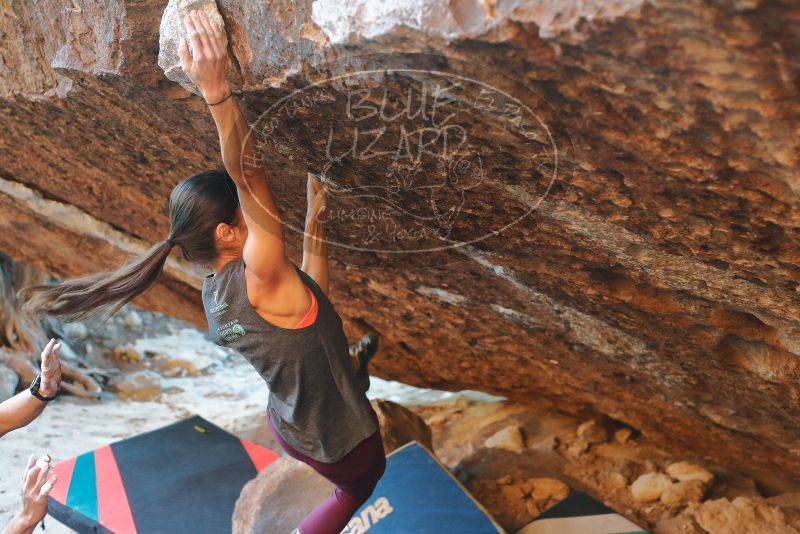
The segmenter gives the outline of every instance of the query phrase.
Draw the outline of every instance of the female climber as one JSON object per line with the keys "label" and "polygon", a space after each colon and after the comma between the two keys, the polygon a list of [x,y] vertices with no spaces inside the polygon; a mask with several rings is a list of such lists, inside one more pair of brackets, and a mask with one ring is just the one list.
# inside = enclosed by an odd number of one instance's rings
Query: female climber
{"label": "female climber", "polygon": [[306,228],[302,268],[297,268],[286,255],[283,228],[265,171],[256,162],[256,151],[245,120],[227,81],[228,57],[220,30],[201,13],[189,12],[184,20],[192,51],[184,40],[179,48],[182,67],[203,95],[218,129],[225,171],[205,171],[182,180],[172,191],[169,202],[171,228],[167,239],[113,272],[95,274],[26,290],[23,295],[35,309],[72,319],[86,317],[101,308],[110,308],[112,313],[152,285],[161,272],[172,247],[179,246],[187,260],[210,267],[213,272],[204,279],[202,298],[211,333],[219,344],[236,349],[243,354],[269,385],[268,423],[276,439],[288,455],[306,463],[337,486],[332,495],[313,510],[297,528],[301,534],[338,534],[372,493],[385,468],[385,457],[376,415],[365,395],[367,383],[366,364],[376,345],[376,338],[366,338],[355,347],[356,361],[351,360],[340,317],[328,299],[328,264],[320,214],[325,210],[325,189],[315,177],[308,175]]}

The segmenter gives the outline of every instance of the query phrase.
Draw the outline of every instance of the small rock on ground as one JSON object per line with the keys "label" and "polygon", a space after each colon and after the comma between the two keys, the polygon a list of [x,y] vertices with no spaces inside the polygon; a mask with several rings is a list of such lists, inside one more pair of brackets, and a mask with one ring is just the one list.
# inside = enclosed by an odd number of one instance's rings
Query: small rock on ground
{"label": "small rock on ground", "polygon": [[519,426],[509,426],[500,430],[485,440],[484,446],[488,448],[498,448],[508,450],[514,452],[520,452],[525,450],[525,443]]}
{"label": "small rock on ground", "polygon": [[577,432],[578,437],[591,444],[605,443],[609,438],[607,430],[596,419],[592,419],[583,423],[578,427]]}
{"label": "small rock on ground", "polygon": [[666,469],[667,474],[674,479],[680,481],[699,480],[705,484],[710,484],[714,479],[713,473],[701,466],[684,461],[681,461],[670,464]]}
{"label": "small rock on ground", "polygon": [[673,484],[665,489],[660,498],[661,502],[667,507],[674,508],[685,506],[691,503],[696,503],[701,501],[705,493],[706,488],[703,482],[699,480],[686,480]]}
{"label": "small rock on ground", "polygon": [[136,371],[136,372],[113,379],[109,384],[109,389],[118,394],[121,398],[139,401],[143,401],[156,400],[162,393],[161,378],[157,373],[147,370]]}
{"label": "small rock on ground", "polygon": [[656,501],[660,499],[665,490],[674,484],[669,476],[662,473],[654,472],[650,472],[642,475],[637,478],[630,487],[631,493],[634,499],[641,502],[647,502]]}

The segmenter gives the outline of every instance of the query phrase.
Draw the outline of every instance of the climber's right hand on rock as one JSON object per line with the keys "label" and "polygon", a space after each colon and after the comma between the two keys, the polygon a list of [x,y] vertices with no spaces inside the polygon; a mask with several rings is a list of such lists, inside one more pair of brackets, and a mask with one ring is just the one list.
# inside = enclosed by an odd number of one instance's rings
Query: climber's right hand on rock
{"label": "climber's right hand on rock", "polygon": [[223,30],[209,20],[205,13],[196,11],[189,11],[183,20],[192,48],[191,53],[186,41],[182,40],[179,47],[179,54],[182,68],[201,92],[207,103],[212,104],[225,98],[230,92],[227,77],[228,56],[223,37]]}
{"label": "climber's right hand on rock", "polygon": [[328,189],[324,183],[312,173],[307,173],[307,207],[306,224],[312,221],[322,223],[322,217],[326,209],[327,197]]}

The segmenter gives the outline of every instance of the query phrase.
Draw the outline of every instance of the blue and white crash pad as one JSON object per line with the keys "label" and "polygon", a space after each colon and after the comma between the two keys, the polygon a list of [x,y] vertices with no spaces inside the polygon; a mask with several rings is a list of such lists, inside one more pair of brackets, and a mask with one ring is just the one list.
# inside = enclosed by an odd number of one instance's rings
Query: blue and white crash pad
{"label": "blue and white crash pad", "polygon": [[433,454],[417,442],[412,442],[394,451],[387,456],[386,471],[369,500],[355,514],[341,534],[393,534],[426,533],[495,534],[505,532],[450,472]]}

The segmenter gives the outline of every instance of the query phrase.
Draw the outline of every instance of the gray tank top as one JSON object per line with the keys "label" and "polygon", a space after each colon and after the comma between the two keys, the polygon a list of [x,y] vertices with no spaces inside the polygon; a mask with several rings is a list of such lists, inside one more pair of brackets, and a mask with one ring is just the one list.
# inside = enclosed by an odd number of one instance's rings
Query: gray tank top
{"label": "gray tank top", "polygon": [[218,344],[238,350],[260,374],[269,387],[268,408],[275,426],[284,440],[299,452],[321,462],[331,463],[340,459],[377,430],[366,395],[360,387],[349,359],[348,343],[338,313],[313,279],[295,266],[302,280],[313,292],[318,302],[318,313],[313,325],[294,329],[280,327],[263,319],[250,304],[247,295],[243,259],[229,262],[215,274],[208,275],[203,283],[202,297],[211,335]]}

